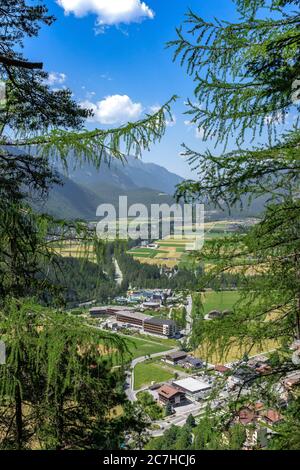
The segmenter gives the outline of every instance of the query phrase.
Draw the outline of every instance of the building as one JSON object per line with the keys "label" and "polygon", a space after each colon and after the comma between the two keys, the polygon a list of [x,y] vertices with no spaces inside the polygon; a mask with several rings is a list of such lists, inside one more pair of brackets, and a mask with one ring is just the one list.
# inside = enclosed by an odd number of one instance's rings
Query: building
{"label": "building", "polygon": [[185,360],[187,357],[187,353],[186,353],[183,351],[177,351],[166,355],[165,358],[166,362],[167,362],[173,365],[176,365],[181,361]]}
{"label": "building", "polygon": [[109,315],[113,314],[109,312],[109,308],[107,307],[92,307],[89,311],[90,316],[94,318],[100,317],[104,315]]}
{"label": "building", "polygon": [[261,418],[267,425],[271,425],[272,426],[278,424],[283,421],[283,416],[277,411],[273,409],[269,409],[267,410],[262,412],[260,416],[261,416]]}
{"label": "building", "polygon": [[215,310],[213,310],[206,314],[204,318],[206,320],[214,320],[223,318],[223,313],[221,311]]}
{"label": "building", "polygon": [[238,421],[240,424],[247,425],[255,423],[256,421],[257,416],[255,410],[250,407],[243,407],[238,413]]}
{"label": "building", "polygon": [[142,304],[142,306],[143,308],[148,309],[154,309],[152,310],[160,309],[161,307],[161,302],[159,301],[147,301]]}
{"label": "building", "polygon": [[144,323],[144,320],[147,319],[147,316],[141,313],[132,311],[119,311],[116,315],[116,317],[117,321],[123,323],[127,323],[130,325],[134,325],[138,326],[142,328]]}
{"label": "building", "polygon": [[165,405],[169,403],[173,406],[177,406],[181,404],[186,401],[186,398],[184,392],[173,386],[168,384],[166,384],[159,388],[158,393],[159,401],[163,404]]}
{"label": "building", "polygon": [[204,362],[199,359],[191,356],[187,356],[185,360],[183,362],[183,367],[191,369],[194,368],[196,369],[201,368],[204,366]]}
{"label": "building", "polygon": [[235,386],[242,385],[245,387],[251,386],[253,382],[258,376],[257,372],[250,368],[246,366],[242,366],[235,370],[234,372],[229,378],[228,383],[229,387],[233,387]]}
{"label": "building", "polygon": [[298,371],[288,374],[283,380],[283,384],[286,389],[290,391],[291,390],[295,387],[300,385],[300,372]]}
{"label": "building", "polygon": [[99,317],[105,315],[112,316],[116,316],[117,313],[122,312],[130,312],[133,310],[129,307],[109,306],[97,306],[99,307],[94,307],[89,310],[90,316],[95,317]]}
{"label": "building", "polygon": [[206,398],[209,393],[211,389],[211,385],[201,379],[197,379],[190,377],[175,381],[172,383],[179,389],[184,392],[187,398],[194,400],[201,398]]}
{"label": "building", "polygon": [[231,369],[223,365],[215,365],[214,370],[215,368],[215,371],[221,374],[229,373],[231,370]]}
{"label": "building", "polygon": [[144,321],[144,331],[148,333],[160,335],[170,337],[172,337],[176,335],[177,331],[176,323],[172,320],[153,317],[153,318],[149,317],[151,318],[146,318]]}

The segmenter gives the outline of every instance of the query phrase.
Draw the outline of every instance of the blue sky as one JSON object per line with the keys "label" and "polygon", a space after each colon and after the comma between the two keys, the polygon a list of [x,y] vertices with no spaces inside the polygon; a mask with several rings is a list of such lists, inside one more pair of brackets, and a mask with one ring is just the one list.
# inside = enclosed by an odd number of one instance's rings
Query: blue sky
{"label": "blue sky", "polygon": [[[147,0],[143,1],[137,0],[45,0],[50,12],[56,16],[57,20],[52,27],[44,27],[38,39],[27,40],[24,53],[32,60],[43,60],[45,70],[52,73],[50,77],[53,87],[67,86],[72,90],[77,100],[94,106],[96,117],[94,123],[89,123],[87,127],[111,127],[125,120],[137,118],[152,108],[164,103],[174,94],[180,95],[180,99],[173,109],[176,122],[169,126],[162,142],[143,155],[143,161],[153,161],[185,177],[191,176],[188,164],[180,157],[181,143],[185,142],[195,148],[203,150],[208,146],[196,134],[195,128],[184,123],[188,118],[182,114],[186,97],[192,97],[193,83],[178,63],[172,63],[172,51],[164,49],[166,42],[175,38],[175,29],[182,21],[185,13],[189,7],[208,20],[216,17],[231,20],[235,17],[235,9],[232,0]],[[127,2],[128,8],[126,12],[122,11],[122,2]]]}

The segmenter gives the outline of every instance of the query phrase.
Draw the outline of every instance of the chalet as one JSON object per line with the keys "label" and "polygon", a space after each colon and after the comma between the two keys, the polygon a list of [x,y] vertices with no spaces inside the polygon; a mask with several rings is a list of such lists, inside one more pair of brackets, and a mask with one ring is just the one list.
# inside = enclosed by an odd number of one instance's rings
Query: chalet
{"label": "chalet", "polygon": [[203,361],[202,361],[199,359],[191,356],[187,356],[183,362],[183,364],[182,364],[184,368],[191,369],[195,368],[196,369],[202,368],[204,365]]}
{"label": "chalet", "polygon": [[268,425],[275,425],[283,421],[283,416],[277,411],[273,409],[269,409],[265,411],[263,411],[260,415],[261,419]]}
{"label": "chalet", "polygon": [[186,398],[184,392],[173,386],[168,384],[165,384],[159,388],[158,393],[159,400],[162,404],[166,404],[165,405],[169,403],[173,406],[177,406],[185,402]]}
{"label": "chalet", "polygon": [[165,361],[173,365],[176,365],[181,361],[185,360],[187,357],[187,353],[186,353],[183,351],[175,351],[177,352],[170,353],[165,356]]}

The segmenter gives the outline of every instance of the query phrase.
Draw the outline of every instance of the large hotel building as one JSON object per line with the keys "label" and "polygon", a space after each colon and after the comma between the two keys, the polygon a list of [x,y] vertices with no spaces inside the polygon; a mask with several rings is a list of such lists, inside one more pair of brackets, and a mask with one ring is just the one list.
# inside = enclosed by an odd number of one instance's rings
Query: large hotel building
{"label": "large hotel building", "polygon": [[176,323],[172,320],[161,318],[154,317],[150,317],[142,313],[137,312],[130,310],[114,308],[100,307],[93,307],[90,311],[90,315],[93,317],[99,317],[105,315],[114,315],[117,322],[124,323],[142,328],[144,332],[163,336],[172,337],[177,333],[177,328]]}

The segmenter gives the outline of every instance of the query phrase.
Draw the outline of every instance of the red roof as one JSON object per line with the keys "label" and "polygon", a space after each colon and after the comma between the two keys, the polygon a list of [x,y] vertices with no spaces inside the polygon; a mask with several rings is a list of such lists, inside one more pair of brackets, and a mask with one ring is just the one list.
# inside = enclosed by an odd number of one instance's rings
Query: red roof
{"label": "red roof", "polygon": [[256,372],[257,372],[263,375],[266,374],[267,374],[272,371],[272,368],[268,365],[262,365],[256,368]]}
{"label": "red roof", "polygon": [[283,418],[281,414],[275,410],[274,409],[270,409],[263,413],[263,417],[264,417],[269,421],[274,424],[282,420]]}
{"label": "red roof", "polygon": [[180,394],[183,393],[176,388],[170,385],[168,385],[166,384],[159,388],[158,393],[160,395],[164,397],[165,398],[169,399],[176,395],[180,393]]}
{"label": "red roof", "polygon": [[223,365],[215,365],[215,369],[217,372],[224,373],[230,371],[231,369]]}

